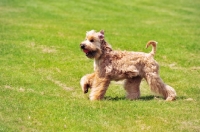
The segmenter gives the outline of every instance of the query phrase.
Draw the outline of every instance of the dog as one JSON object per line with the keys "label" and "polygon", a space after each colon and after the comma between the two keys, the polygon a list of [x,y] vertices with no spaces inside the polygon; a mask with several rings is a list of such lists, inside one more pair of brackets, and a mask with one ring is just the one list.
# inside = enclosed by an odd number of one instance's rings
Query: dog
{"label": "dog", "polygon": [[159,75],[159,67],[158,63],[154,60],[154,56],[156,52],[157,41],[149,41],[146,46],[147,49],[152,44],[152,51],[149,53],[137,52],[121,51],[117,51],[113,50],[110,44],[105,41],[105,35],[103,30],[97,32],[94,30],[90,31],[86,32],[86,36],[85,41],[81,42],[80,47],[87,57],[94,60],[94,73],[88,74],[82,77],[80,82],[83,92],[87,93],[89,88],[91,88],[91,92],[89,96],[90,100],[99,100],[103,99],[107,89],[111,81],[115,81],[124,80],[124,88],[126,92],[126,98],[131,100],[135,100],[140,98],[140,84],[143,78],[145,79],[150,87],[151,91],[156,94],[160,95],[167,101],[172,101],[176,99],[176,94],[175,89],[168,85],[163,82]]}

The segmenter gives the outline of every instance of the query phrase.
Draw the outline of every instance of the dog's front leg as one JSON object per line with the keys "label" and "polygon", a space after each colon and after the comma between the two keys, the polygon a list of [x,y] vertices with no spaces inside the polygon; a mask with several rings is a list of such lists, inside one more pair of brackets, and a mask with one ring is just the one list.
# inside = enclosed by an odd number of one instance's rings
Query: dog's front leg
{"label": "dog's front leg", "polygon": [[110,79],[105,78],[101,78],[97,76],[99,75],[95,76],[95,77],[91,90],[90,96],[90,100],[99,100],[103,99],[107,89],[110,83]]}
{"label": "dog's front leg", "polygon": [[95,73],[90,73],[92,74],[87,74],[82,77],[80,81],[80,84],[83,92],[86,93],[88,92],[88,89],[92,87],[92,83],[93,83],[95,77]]}

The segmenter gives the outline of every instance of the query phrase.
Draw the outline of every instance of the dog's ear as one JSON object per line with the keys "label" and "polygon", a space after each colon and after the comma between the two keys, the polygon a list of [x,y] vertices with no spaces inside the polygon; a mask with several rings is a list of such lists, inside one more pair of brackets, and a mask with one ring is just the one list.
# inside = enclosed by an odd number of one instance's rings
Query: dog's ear
{"label": "dog's ear", "polygon": [[102,30],[100,31],[98,36],[100,40],[103,40],[104,38],[104,30]]}
{"label": "dog's ear", "polygon": [[100,33],[104,35],[104,30],[100,30]]}

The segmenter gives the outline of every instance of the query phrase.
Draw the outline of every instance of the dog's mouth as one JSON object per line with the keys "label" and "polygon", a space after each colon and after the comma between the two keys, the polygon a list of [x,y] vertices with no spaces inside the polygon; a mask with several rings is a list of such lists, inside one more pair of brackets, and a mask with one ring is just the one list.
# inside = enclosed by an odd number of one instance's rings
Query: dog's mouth
{"label": "dog's mouth", "polygon": [[90,51],[86,49],[83,49],[83,51],[87,57],[91,58],[94,57],[95,53],[95,51]]}
{"label": "dog's mouth", "polygon": [[89,54],[90,51],[86,49],[83,49],[83,51],[86,55]]}

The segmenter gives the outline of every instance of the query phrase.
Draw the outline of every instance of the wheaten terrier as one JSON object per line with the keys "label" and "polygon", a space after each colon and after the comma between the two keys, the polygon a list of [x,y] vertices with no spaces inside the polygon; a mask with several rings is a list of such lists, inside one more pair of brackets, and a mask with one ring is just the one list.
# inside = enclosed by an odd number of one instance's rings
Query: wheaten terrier
{"label": "wheaten terrier", "polygon": [[125,80],[124,87],[127,93],[126,97],[132,100],[140,98],[140,83],[143,78],[146,80],[150,87],[151,91],[164,97],[168,101],[175,100],[176,96],[175,90],[170,86],[165,84],[162,80],[159,75],[159,67],[158,63],[154,60],[154,56],[156,49],[157,42],[153,41],[149,41],[146,46],[146,49],[149,45],[153,46],[151,53],[136,52],[118,51],[112,50],[111,46],[105,41],[104,36],[104,31],[96,32],[92,30],[88,32],[87,31],[85,41],[81,42],[80,47],[88,58],[94,59],[94,73],[86,75],[82,77],[80,82],[83,92],[86,93],[88,92],[88,88],[91,88],[90,100],[101,100],[104,96],[109,85],[112,80],[116,81],[121,80]]}

